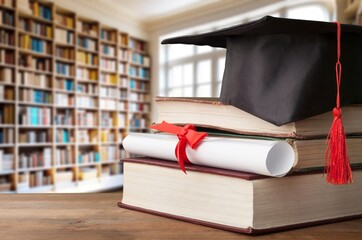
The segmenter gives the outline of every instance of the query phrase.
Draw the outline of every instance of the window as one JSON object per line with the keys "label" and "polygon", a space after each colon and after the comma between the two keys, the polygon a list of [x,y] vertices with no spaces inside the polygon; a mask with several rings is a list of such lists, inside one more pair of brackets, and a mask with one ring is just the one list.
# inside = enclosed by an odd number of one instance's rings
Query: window
{"label": "window", "polygon": [[[162,96],[177,97],[217,97],[220,95],[222,79],[225,65],[225,49],[206,46],[200,46],[177,44],[162,45],[160,49],[160,59],[159,90],[158,95]],[[331,21],[331,16],[330,7],[326,1],[319,0],[303,2],[297,1],[286,1],[281,4],[267,7],[243,14],[243,15],[231,17],[214,23],[196,27],[163,36],[159,39],[164,39],[170,37],[211,31],[230,26],[257,19],[265,15],[269,15],[277,17],[284,17],[298,19],[303,19],[325,21]]]}

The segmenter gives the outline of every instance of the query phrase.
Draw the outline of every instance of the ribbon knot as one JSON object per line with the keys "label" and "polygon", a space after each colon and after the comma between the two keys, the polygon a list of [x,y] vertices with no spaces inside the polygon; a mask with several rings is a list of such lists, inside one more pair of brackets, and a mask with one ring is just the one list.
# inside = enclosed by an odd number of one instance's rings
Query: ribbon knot
{"label": "ribbon knot", "polygon": [[342,114],[342,110],[339,108],[335,107],[333,110],[333,114],[335,119],[340,119]]}
{"label": "ribbon knot", "polygon": [[188,158],[186,152],[186,148],[188,144],[194,150],[198,146],[207,135],[207,133],[203,132],[197,132],[194,125],[186,125],[182,127],[167,123],[164,121],[160,124],[156,124],[149,127],[151,128],[160,131],[169,133],[177,135],[179,140],[175,148],[175,155],[178,161],[179,166],[184,173],[186,174],[185,163],[191,163]]}

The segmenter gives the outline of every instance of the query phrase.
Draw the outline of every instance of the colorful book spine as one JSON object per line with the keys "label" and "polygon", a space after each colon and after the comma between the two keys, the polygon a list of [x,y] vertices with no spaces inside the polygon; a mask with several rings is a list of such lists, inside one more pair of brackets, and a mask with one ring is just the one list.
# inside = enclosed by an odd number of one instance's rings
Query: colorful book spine
{"label": "colorful book spine", "polygon": [[40,107],[32,107],[28,106],[26,107],[20,107],[19,114],[19,121],[20,125],[30,125],[37,126],[41,125],[46,126],[50,125],[51,121],[51,110],[50,108]]}

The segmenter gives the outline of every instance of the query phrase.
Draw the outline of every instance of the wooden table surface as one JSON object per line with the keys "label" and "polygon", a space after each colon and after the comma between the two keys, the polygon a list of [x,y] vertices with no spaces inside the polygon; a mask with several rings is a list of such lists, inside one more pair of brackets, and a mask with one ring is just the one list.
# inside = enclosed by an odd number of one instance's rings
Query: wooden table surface
{"label": "wooden table surface", "polygon": [[256,240],[263,239],[308,239],[329,240],[340,239],[349,240],[362,240],[362,219],[331,224],[258,236],[254,237],[220,230],[201,226],[120,208],[116,204],[121,198],[122,192],[117,193],[68,194],[42,194],[20,195],[0,195],[0,240],[15,239],[20,239],[24,240],[33,239],[39,240],[44,239],[50,240],[57,239],[90,239],[145,239],[149,240],[154,239],[160,240],[165,239],[179,240],[204,239],[210,240],[217,239],[252,239]]}

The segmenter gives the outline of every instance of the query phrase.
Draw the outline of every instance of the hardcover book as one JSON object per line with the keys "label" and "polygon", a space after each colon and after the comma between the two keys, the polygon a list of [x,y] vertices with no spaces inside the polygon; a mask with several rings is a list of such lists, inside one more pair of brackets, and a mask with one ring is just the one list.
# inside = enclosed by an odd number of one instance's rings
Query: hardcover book
{"label": "hardcover book", "polygon": [[[255,135],[289,138],[305,139],[310,138],[326,137],[330,129],[331,124],[333,120],[333,114],[329,112],[301,120],[278,126],[261,119],[231,105],[221,103],[218,98],[199,98],[157,97],[155,99],[158,111],[158,122],[165,121],[170,123],[183,125],[188,124],[232,132],[240,134]],[[359,121],[362,117],[362,105],[350,105],[343,108],[343,118],[345,129],[347,135],[362,135],[362,126]]]}
{"label": "hardcover book", "polygon": [[271,232],[320,224],[362,217],[362,171],[355,171],[355,183],[344,186],[325,185],[325,178],[319,173],[299,174],[289,175],[283,178],[272,178],[254,174],[193,165],[187,165],[187,174],[183,173],[175,162],[146,158],[124,159],[124,184],[123,197],[117,206],[144,212],[231,231],[252,234]]}

